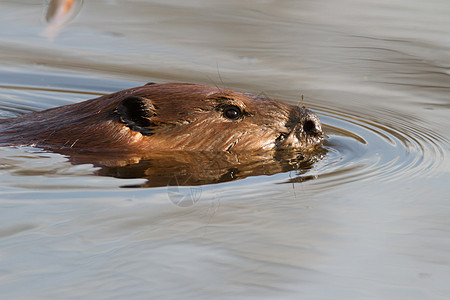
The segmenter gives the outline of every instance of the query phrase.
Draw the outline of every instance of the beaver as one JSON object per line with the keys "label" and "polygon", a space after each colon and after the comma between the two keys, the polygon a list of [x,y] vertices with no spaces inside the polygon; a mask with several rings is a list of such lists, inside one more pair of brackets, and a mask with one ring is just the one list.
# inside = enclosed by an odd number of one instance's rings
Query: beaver
{"label": "beaver", "polygon": [[290,105],[264,96],[196,84],[182,83],[167,83],[163,84],[150,84],[121,91],[79,103],[54,108],[21,116],[16,118],[0,120],[0,145],[26,145],[52,150],[70,149],[74,151],[146,153],[153,151],[218,151],[235,152],[263,150],[294,149],[306,150],[315,148],[322,143],[324,136],[319,118],[312,112],[304,107]]}

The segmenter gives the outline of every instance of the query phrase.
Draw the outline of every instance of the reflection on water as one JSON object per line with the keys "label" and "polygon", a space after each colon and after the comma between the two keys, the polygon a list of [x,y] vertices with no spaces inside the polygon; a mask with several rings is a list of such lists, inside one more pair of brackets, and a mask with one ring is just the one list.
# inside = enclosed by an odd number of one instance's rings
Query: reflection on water
{"label": "reflection on water", "polygon": [[[147,183],[136,187],[147,187],[168,186],[176,185],[179,186],[190,186],[226,182],[245,178],[250,176],[271,175],[283,172],[287,172],[295,170],[297,178],[311,169],[313,165],[323,154],[315,153],[307,153],[287,151],[279,151],[275,152],[251,153],[205,153],[207,152],[193,153],[185,152],[152,154],[151,158],[141,160],[137,163],[123,166],[103,166],[98,174],[120,178],[144,178],[148,179]],[[321,151],[325,154],[325,149]],[[137,186],[125,186],[128,187],[135,187]]]}
{"label": "reflection on water", "polygon": [[[449,120],[450,2],[438,0],[424,2],[398,1],[201,1],[85,1],[79,13],[52,42],[39,36],[48,24],[39,20],[43,8],[28,1],[0,3],[0,117],[5,118],[87,99],[151,81],[159,82],[182,81],[214,85],[268,95],[296,105],[304,94],[306,106],[319,114],[328,137],[321,158],[308,161],[283,159],[253,161],[229,167],[237,162],[222,157],[219,168],[208,169],[204,164],[185,163],[200,158],[150,160],[124,168],[101,168],[88,163],[71,164],[71,157],[30,148],[0,147],[0,292],[4,298],[149,298],[249,298],[364,299],[447,299],[450,292],[447,280],[450,269],[448,218],[450,208],[448,203],[450,167]],[[191,186],[163,186],[191,178],[189,171],[209,180],[224,177],[221,183]],[[153,188],[125,189],[119,187],[150,186],[155,174],[147,174],[149,169],[159,173],[161,164],[174,170]]]}

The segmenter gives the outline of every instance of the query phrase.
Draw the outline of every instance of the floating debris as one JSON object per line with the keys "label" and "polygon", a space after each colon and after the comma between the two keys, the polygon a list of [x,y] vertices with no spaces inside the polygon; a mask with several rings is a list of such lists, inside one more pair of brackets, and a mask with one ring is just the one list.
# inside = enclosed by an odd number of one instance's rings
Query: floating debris
{"label": "floating debris", "polygon": [[57,37],[62,29],[72,20],[76,17],[80,10],[84,0],[51,0],[48,2],[46,2],[45,13],[45,19],[48,24],[43,34],[46,38],[52,41]]}

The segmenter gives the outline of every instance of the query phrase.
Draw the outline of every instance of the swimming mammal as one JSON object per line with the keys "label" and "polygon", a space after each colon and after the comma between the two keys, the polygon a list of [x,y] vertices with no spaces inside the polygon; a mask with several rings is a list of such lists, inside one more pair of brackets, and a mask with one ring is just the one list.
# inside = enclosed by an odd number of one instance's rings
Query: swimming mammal
{"label": "swimming mammal", "polygon": [[54,108],[21,116],[16,118],[0,120],[0,145],[29,145],[52,150],[72,149],[78,151],[124,152],[141,153],[152,151],[222,151],[233,152],[286,149],[313,149],[323,142],[323,133],[319,117],[306,108],[287,104],[263,96],[203,85],[182,83],[167,83],[165,84],[151,84],[125,90],[79,103]]}

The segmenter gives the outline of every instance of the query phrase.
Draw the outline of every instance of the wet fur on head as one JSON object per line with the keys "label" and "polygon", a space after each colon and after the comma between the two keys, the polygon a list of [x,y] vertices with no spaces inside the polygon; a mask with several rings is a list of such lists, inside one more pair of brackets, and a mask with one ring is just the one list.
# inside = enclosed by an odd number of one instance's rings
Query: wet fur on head
{"label": "wet fur on head", "polygon": [[35,145],[48,148],[70,148],[88,151],[127,151],[136,152],[176,150],[191,151],[241,151],[268,150],[280,148],[303,148],[312,147],[322,142],[322,132],[318,118],[307,109],[286,104],[275,100],[246,93],[193,84],[153,84],[126,90],[83,102],[35,113],[17,118],[2,121],[0,143]]}

